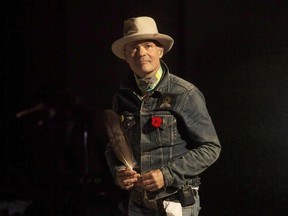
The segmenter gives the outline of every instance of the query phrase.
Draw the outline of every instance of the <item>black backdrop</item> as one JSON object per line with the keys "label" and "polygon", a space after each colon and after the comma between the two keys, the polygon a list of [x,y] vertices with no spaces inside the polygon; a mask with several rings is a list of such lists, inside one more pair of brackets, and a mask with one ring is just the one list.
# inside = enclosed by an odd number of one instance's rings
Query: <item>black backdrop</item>
{"label": "black backdrop", "polygon": [[[123,20],[133,16],[149,15],[155,18],[160,32],[171,36],[176,40],[173,50],[163,57],[172,72],[196,84],[205,95],[208,107],[223,147],[222,153],[218,161],[202,175],[201,197],[202,215],[286,215],[288,211],[287,207],[288,177],[287,171],[288,133],[288,83],[287,67],[288,47],[287,6],[284,1],[278,0],[230,1],[226,0],[208,1],[137,1],[76,1],[52,0],[48,1],[20,1],[4,4],[3,11],[5,24],[2,34],[4,48],[3,69],[1,75],[3,99],[1,109],[3,139],[1,143],[1,200],[38,199],[40,194],[41,200],[64,196],[78,196],[80,192],[71,190],[80,182],[94,180],[103,189],[88,187],[84,194],[88,202],[91,193],[108,192],[122,195],[113,185],[103,157],[103,150],[106,140],[101,121],[101,111],[110,106],[112,94],[127,69],[126,63],[116,58],[110,50],[111,44],[121,36]],[[30,112],[17,118],[16,114],[24,110]],[[42,109],[33,110],[37,104],[43,104]]]}

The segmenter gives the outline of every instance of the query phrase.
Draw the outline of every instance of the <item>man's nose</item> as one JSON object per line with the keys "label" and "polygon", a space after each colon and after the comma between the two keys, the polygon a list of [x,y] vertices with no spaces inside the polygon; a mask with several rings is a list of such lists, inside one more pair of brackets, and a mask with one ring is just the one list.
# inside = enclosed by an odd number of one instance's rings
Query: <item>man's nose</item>
{"label": "man's nose", "polygon": [[138,52],[140,56],[142,56],[146,54],[146,50],[144,46],[139,46]]}

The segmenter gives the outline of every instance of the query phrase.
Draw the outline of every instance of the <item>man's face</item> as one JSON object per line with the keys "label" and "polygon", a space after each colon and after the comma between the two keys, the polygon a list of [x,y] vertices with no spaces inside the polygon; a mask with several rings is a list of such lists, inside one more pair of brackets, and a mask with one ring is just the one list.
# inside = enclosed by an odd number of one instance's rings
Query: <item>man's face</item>
{"label": "man's face", "polygon": [[132,42],[127,44],[125,48],[124,54],[127,62],[132,70],[135,74],[141,77],[144,77],[150,73],[154,72],[158,70],[160,66],[160,60],[163,55],[163,48],[156,45],[156,43],[152,41],[140,41],[136,42]]}

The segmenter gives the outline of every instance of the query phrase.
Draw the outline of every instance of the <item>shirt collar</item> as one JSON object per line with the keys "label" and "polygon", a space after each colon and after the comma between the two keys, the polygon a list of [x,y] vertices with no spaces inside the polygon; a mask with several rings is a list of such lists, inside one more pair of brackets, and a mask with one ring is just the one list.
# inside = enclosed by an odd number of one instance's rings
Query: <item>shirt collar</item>
{"label": "shirt collar", "polygon": [[144,93],[151,92],[157,85],[161,79],[163,72],[163,71],[162,67],[158,67],[160,68],[155,72],[147,75],[146,77],[142,78],[138,77],[135,73],[134,75],[136,83],[139,89]]}

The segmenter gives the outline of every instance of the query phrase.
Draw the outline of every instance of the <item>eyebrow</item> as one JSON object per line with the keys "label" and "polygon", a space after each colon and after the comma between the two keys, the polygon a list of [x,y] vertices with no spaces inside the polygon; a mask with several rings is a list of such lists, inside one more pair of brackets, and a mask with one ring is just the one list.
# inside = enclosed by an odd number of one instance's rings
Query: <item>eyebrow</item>
{"label": "eyebrow", "polygon": [[145,44],[143,45],[147,44],[152,43],[156,45],[153,41],[145,41],[141,42],[136,42],[125,45],[128,47],[133,46],[140,44]]}

